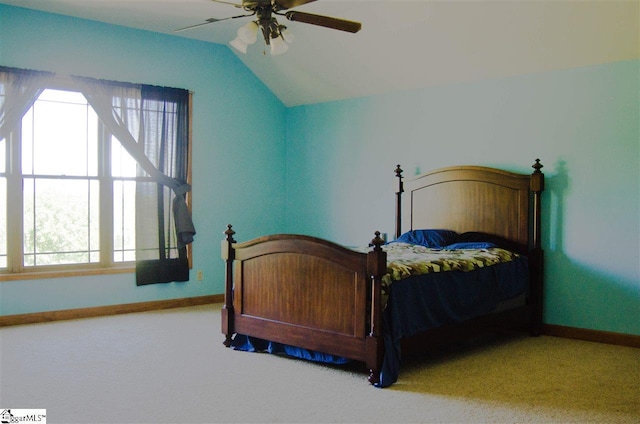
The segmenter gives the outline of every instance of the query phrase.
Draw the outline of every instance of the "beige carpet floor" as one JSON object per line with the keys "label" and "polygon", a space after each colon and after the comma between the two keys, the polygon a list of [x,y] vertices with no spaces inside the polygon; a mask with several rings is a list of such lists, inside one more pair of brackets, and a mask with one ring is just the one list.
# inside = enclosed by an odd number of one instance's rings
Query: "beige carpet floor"
{"label": "beige carpet floor", "polygon": [[640,423],[640,350],[631,348],[550,337],[497,336],[437,349],[404,362],[398,383],[388,389],[377,389],[367,384],[365,368],[359,364],[335,367],[264,354],[238,352],[223,347],[220,331],[219,304],[198,307],[6,328],[0,329],[0,408],[34,408],[47,409],[47,423],[212,423],[216,422],[385,423]]}

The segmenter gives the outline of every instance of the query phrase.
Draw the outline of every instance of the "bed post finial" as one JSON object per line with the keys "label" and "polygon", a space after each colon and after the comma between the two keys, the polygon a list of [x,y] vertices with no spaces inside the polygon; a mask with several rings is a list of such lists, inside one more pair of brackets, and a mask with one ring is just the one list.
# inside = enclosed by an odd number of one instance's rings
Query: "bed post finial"
{"label": "bed post finial", "polygon": [[233,291],[233,264],[235,257],[235,251],[233,245],[236,241],[232,238],[235,233],[231,224],[227,224],[227,228],[224,232],[225,238],[222,242],[222,257],[225,261],[226,266],[225,275],[225,289],[224,304],[221,311],[222,333],[226,336],[223,343],[226,347],[230,347],[233,333],[235,332],[234,328]]}
{"label": "bed post finial", "polygon": [[400,164],[397,164],[395,171],[397,177],[401,178],[403,171],[401,168]]}
{"label": "bed post finial", "polygon": [[541,172],[541,168],[542,170],[543,166],[540,162],[540,159],[536,159],[534,165],[531,167],[535,169],[534,174],[542,173]]}
{"label": "bed post finial", "polygon": [[396,220],[395,239],[399,238],[401,234],[401,201],[402,193],[404,192],[402,170],[399,164],[398,164],[395,170],[396,177],[398,178],[398,190],[396,193]]}
{"label": "bed post finial", "polygon": [[224,233],[226,236],[226,241],[228,241],[232,243],[236,242],[235,241],[233,238],[233,235],[235,235],[235,231],[232,229],[232,225],[230,224],[227,225],[227,229]]}
{"label": "bed post finial", "polygon": [[379,236],[381,235],[380,231],[375,231],[375,237],[371,240],[371,244],[374,248],[373,250],[377,251],[381,250],[381,246],[386,242]]}

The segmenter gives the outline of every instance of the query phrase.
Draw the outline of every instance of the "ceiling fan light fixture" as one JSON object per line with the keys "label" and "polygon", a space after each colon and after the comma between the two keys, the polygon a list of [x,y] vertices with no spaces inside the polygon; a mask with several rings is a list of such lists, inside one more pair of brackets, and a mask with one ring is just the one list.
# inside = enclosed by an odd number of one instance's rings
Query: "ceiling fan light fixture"
{"label": "ceiling fan light fixture", "polygon": [[229,44],[236,49],[242,53],[246,55],[248,45],[253,44],[257,41],[257,35],[259,27],[255,21],[251,21],[238,29],[236,38],[232,40]]}
{"label": "ceiling fan light fixture", "polygon": [[270,45],[271,51],[271,55],[279,55],[285,53],[288,49],[289,48],[282,36],[271,39]]}
{"label": "ceiling fan light fixture", "polygon": [[258,28],[259,30],[258,24],[254,21],[252,21],[239,28],[237,34],[237,38],[243,41],[246,45],[254,44],[257,40]]}
{"label": "ceiling fan light fixture", "polygon": [[287,44],[291,44],[294,40],[295,38],[292,32],[286,27],[282,26],[281,29],[280,34],[281,36]]}
{"label": "ceiling fan light fixture", "polygon": [[245,54],[247,53],[247,47],[249,46],[238,37],[237,37],[229,43],[230,45],[242,53]]}

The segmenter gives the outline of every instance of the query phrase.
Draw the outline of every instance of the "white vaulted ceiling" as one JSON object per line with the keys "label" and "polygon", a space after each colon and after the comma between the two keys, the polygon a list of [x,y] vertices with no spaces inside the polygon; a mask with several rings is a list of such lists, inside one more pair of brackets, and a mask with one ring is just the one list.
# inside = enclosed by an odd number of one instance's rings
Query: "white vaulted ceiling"
{"label": "white vaulted ceiling", "polygon": [[[230,48],[287,106],[315,103],[453,83],[572,68],[639,58],[640,2],[635,0],[564,1],[560,0],[442,1],[416,0],[320,0],[295,8],[301,11],[359,21],[364,25],[359,33],[352,34],[278,18],[296,37],[286,54],[278,56],[264,54],[261,39],[244,55]],[[229,5],[206,0],[0,0],[1,3],[226,45],[233,38],[238,28],[251,19],[245,18],[218,22],[185,32],[173,33],[176,29],[203,22],[208,18],[222,18],[242,14],[241,10]]]}

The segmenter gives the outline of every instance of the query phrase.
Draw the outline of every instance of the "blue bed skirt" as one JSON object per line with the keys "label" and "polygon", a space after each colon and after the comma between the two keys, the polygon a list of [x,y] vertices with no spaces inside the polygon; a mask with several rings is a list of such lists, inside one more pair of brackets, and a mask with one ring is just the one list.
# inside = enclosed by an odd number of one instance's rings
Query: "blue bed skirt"
{"label": "blue bed skirt", "polygon": [[[383,316],[383,329],[385,353],[379,381],[376,387],[388,387],[398,380],[401,357],[401,339],[430,329],[457,322],[461,322],[490,313],[495,310],[500,302],[517,297],[527,291],[529,283],[528,261],[526,257],[520,257],[516,260],[469,272],[451,272],[435,273],[409,277],[392,283]],[[237,334],[232,341],[232,347],[237,350],[280,354],[313,361],[334,364],[346,364],[349,359]]]}

